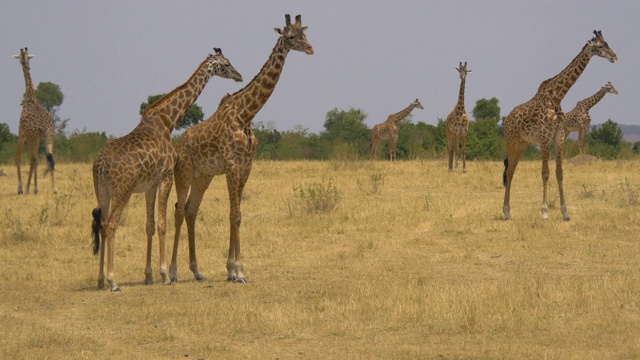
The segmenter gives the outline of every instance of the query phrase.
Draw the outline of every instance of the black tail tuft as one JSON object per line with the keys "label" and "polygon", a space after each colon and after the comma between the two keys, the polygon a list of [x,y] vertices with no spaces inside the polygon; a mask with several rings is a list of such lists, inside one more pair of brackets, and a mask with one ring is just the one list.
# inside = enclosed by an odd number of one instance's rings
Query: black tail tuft
{"label": "black tail tuft", "polygon": [[504,162],[504,166],[505,168],[503,174],[503,184],[505,188],[507,185],[507,174],[508,162],[508,158],[505,158]]}
{"label": "black tail tuft", "polygon": [[51,172],[55,170],[55,164],[53,156],[51,153],[47,153],[46,155],[47,163],[47,171],[51,171]]}
{"label": "black tail tuft", "polygon": [[102,226],[101,222],[102,212],[101,208],[95,208],[92,212],[93,219],[92,226],[93,249],[93,255],[97,255],[100,249],[100,230]]}

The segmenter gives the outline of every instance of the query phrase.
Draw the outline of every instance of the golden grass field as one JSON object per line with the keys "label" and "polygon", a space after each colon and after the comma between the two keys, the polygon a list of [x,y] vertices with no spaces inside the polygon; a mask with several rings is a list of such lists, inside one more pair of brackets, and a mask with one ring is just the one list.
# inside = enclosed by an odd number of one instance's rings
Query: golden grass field
{"label": "golden grass field", "polygon": [[[521,162],[516,172],[512,193],[512,221],[502,221],[502,162],[469,162],[468,173],[447,173],[446,160],[389,162],[377,161],[279,162],[257,161],[244,193],[241,235],[247,284],[227,284],[225,267],[228,244],[228,203],[224,177],[215,178],[205,198],[197,225],[200,269],[207,279],[197,283],[189,270],[185,226],[180,248],[179,283],[166,287],[159,282],[157,240],[154,249],[154,285],[143,285],[145,256],[144,195],[135,193],[127,207],[116,241],[115,275],[122,292],[97,291],[98,258],[91,253],[91,210],[96,206],[89,164],[58,164],[57,176],[58,195],[52,194],[50,178],[41,178],[39,195],[17,195],[17,179],[13,165],[0,166],[7,176],[0,177],[0,258],[2,262],[0,308],[0,357],[4,359],[327,359],[360,358],[407,359],[543,359],[640,359],[640,160],[565,163],[565,190],[571,221],[565,223],[559,210],[557,186],[551,161],[549,220],[542,220],[540,213],[542,190],[539,161]],[[323,213],[307,213],[300,192],[317,187],[337,190],[340,197],[336,210]],[[168,222],[168,260],[173,242],[173,205],[176,196],[172,193]]]}

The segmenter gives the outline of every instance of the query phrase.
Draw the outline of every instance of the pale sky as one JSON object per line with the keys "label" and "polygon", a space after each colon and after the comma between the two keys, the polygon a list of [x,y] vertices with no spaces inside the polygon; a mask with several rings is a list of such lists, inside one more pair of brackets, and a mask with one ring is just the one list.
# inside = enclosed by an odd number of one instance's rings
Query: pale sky
{"label": "pale sky", "polygon": [[482,0],[475,1],[335,0],[310,1],[258,0],[228,1],[207,0],[155,1],[120,0],[104,1],[82,0],[45,1],[23,0],[3,0],[0,6],[0,121],[8,124],[12,132],[17,134],[24,84],[20,63],[11,56],[26,46],[35,57],[31,62],[31,75],[35,85],[48,80],[59,85],[65,96],[59,115],[70,120],[67,130],[105,131],[108,135],[121,136],[131,131],[139,121],[139,105],[151,94],[166,93],[185,82],[213,47],[219,47],[244,78],[244,83],[213,77],[196,103],[203,108],[206,119],[214,112],[221,97],[245,86],[265,64],[277,40],[273,27],[285,27],[284,14],[300,14],[315,55],[290,52],[275,92],[253,121],[273,124],[277,130],[292,130],[297,124],[315,133],[322,131],[326,113],[334,108],[348,110],[351,106],[365,111],[369,128],[387,119],[387,115],[400,111],[418,97],[426,109],[413,111],[413,120],[436,124],[438,118],[445,118],[456,104],[460,82],[455,66],[466,61],[473,72],[467,76],[466,107],[469,115],[477,99],[498,97],[502,116],[533,96],[540,83],[563,70],[593,35],[594,28],[602,31],[604,37],[620,59],[614,64],[596,56],[562,102],[565,112],[573,108],[576,102],[594,94],[609,80],[621,94],[609,94],[590,111],[594,125],[610,118],[619,123],[640,125],[638,106],[640,83],[636,67],[640,58],[640,1],[564,0],[560,1]]}

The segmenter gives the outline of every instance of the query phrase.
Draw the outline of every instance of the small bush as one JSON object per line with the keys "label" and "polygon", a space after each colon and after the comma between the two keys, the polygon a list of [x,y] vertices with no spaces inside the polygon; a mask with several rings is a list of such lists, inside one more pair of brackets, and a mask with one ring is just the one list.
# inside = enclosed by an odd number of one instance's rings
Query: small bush
{"label": "small bush", "polygon": [[336,186],[335,186],[330,179],[327,183],[323,180],[320,182],[315,182],[305,187],[294,188],[294,196],[299,199],[307,213],[324,213],[333,211],[341,200],[341,195]]}

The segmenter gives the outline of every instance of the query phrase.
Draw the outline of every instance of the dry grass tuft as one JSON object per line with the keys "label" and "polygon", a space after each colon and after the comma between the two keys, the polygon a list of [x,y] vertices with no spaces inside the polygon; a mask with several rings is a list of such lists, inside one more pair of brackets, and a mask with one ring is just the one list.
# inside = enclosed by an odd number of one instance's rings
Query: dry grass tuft
{"label": "dry grass tuft", "polygon": [[[640,253],[638,207],[640,161],[602,161],[565,165],[564,181],[571,222],[561,220],[555,178],[550,181],[549,194],[556,204],[547,221],[542,220],[539,211],[542,194],[539,162],[520,162],[512,190],[512,221],[502,222],[502,162],[470,162],[467,174],[447,172],[446,161],[362,161],[345,159],[338,162],[256,162],[243,196],[242,246],[249,284],[227,284],[225,267],[228,244],[228,201],[224,177],[214,180],[204,199],[197,221],[199,264],[207,280],[196,283],[189,270],[185,227],[180,247],[180,284],[143,286],[145,250],[145,202],[142,193],[132,196],[116,241],[116,276],[123,292],[95,291],[99,260],[90,253],[91,210],[95,207],[90,164],[59,164],[57,196],[48,191],[48,178],[41,179],[41,195],[15,195],[17,176],[10,174],[0,180],[0,246],[2,293],[0,300],[0,358],[19,359],[46,358],[138,358],[142,359],[291,358],[640,358]],[[338,193],[332,211],[307,211],[307,200],[318,204]],[[169,206],[167,251],[172,248],[173,206]],[[154,276],[159,280],[157,239],[154,245]]]}

